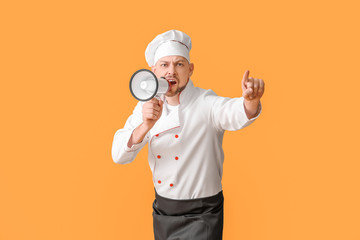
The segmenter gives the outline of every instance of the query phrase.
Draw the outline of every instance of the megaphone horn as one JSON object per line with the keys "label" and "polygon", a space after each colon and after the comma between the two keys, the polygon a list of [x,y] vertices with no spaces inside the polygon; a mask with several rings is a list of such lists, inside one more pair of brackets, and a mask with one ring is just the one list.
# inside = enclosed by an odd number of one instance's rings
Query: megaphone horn
{"label": "megaphone horn", "polygon": [[155,97],[156,96],[160,97],[161,95],[166,93],[169,90],[170,86],[168,81],[164,78],[157,78],[155,74],[149,70],[145,69],[140,69],[133,74],[130,80],[130,89],[131,93],[137,100],[142,101],[147,101]]}

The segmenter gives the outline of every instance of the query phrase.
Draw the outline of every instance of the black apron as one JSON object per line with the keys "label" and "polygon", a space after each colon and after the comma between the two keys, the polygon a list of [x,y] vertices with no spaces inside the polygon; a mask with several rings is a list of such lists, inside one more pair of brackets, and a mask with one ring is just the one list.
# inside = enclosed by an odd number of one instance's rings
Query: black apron
{"label": "black apron", "polygon": [[153,223],[155,240],[221,240],[223,231],[223,204],[224,200],[223,193],[222,191],[213,196],[204,198],[181,200],[168,199],[160,196],[155,192],[155,199],[153,203]]}

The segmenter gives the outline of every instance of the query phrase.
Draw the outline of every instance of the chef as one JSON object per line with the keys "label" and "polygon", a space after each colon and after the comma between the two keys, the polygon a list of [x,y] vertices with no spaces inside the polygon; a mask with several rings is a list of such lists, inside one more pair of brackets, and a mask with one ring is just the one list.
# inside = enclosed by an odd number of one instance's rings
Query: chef
{"label": "chef", "polygon": [[225,130],[235,131],[250,125],[259,115],[261,111],[260,99],[264,92],[264,80],[249,77],[249,71],[245,72],[242,81],[243,96],[236,98],[218,97],[213,91],[195,87],[193,82],[190,78],[194,70],[194,65],[190,60],[189,53],[192,47],[191,38],[186,34],[177,30],[171,30],[157,36],[149,43],[145,52],[146,61],[154,74],[159,78],[163,77],[170,83],[170,90],[160,99],[154,98],[147,102],[138,102],[131,116],[127,119],[124,128],[117,130],[114,136],[112,148],[112,158],[115,163],[124,164],[132,162],[143,147],[148,143],[148,159],[152,174],[155,191],[155,199],[153,203],[153,219],[154,235],[156,240],[177,239],[202,240],[217,240],[222,239],[223,225],[223,204],[224,200],[221,183],[223,170],[224,153],[222,147],[222,142]]}

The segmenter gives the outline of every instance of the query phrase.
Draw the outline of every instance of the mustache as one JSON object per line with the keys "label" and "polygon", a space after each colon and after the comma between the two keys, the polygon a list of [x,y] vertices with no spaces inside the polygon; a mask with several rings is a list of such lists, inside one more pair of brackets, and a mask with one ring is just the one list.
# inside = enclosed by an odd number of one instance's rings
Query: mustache
{"label": "mustache", "polygon": [[178,77],[174,76],[168,76],[166,77],[162,77],[165,78],[167,80],[171,79],[175,79],[178,80]]}

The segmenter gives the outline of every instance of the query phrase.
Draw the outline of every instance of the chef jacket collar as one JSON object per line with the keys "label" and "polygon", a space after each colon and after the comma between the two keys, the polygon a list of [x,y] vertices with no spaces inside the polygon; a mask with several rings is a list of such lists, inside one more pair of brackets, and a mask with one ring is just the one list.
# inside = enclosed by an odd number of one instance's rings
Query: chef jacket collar
{"label": "chef jacket collar", "polygon": [[185,88],[179,95],[180,109],[186,109],[193,101],[195,97],[195,88],[191,79],[190,78]]}

